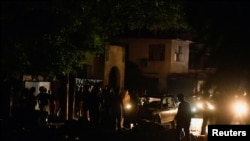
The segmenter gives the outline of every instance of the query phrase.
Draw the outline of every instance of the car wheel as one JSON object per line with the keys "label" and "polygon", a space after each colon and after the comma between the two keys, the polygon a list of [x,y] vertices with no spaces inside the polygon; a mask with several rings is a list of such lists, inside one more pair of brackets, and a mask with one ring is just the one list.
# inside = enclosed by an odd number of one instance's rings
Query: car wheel
{"label": "car wheel", "polygon": [[161,120],[159,116],[155,116],[154,118],[154,122],[160,124],[161,124]]}

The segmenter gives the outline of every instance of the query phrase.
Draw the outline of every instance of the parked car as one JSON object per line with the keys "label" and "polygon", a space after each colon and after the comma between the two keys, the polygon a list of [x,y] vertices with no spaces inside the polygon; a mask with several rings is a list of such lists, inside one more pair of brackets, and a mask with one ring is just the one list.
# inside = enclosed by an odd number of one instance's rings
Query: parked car
{"label": "parked car", "polygon": [[140,119],[149,120],[149,121],[163,125],[171,125],[175,127],[175,120],[174,120],[176,113],[177,115],[178,105],[179,103],[175,95],[151,95],[149,96],[140,98],[140,107],[138,113],[138,119]]}

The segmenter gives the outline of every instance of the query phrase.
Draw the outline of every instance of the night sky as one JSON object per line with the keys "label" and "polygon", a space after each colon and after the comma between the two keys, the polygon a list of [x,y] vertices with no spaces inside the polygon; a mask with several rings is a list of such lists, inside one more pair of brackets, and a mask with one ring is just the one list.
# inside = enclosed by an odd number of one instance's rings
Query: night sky
{"label": "night sky", "polygon": [[250,56],[249,52],[250,48],[249,38],[250,32],[250,22],[249,18],[250,8],[250,2],[244,1],[213,1],[191,2],[187,3],[190,5],[187,7],[188,15],[191,24],[197,28],[202,33],[201,38],[205,38],[209,39],[207,43],[212,48],[216,51],[213,55],[217,58],[214,61],[219,64],[220,68],[226,67],[230,68],[237,67],[245,67],[249,72],[250,65],[249,60],[250,62]]}
{"label": "night sky", "polygon": [[[234,38],[242,37],[242,35],[246,35],[250,28],[249,27],[249,22],[250,24],[249,18],[250,8],[249,10],[250,2],[244,1],[240,2],[236,1],[232,2],[222,1],[206,1],[204,2],[189,2],[188,13],[190,17],[190,22],[195,25],[201,27],[205,26],[206,23],[209,23],[213,25],[213,29],[214,33],[217,33],[217,35],[221,33],[230,37],[230,36]],[[233,33],[239,34],[237,35],[233,35]]]}

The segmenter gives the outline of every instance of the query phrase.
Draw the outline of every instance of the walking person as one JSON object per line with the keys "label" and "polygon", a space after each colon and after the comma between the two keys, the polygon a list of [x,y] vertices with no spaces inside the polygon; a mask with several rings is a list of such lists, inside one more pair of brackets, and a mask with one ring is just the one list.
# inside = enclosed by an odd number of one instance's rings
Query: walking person
{"label": "walking person", "polygon": [[[190,104],[186,101],[184,96],[181,92],[177,97],[180,102],[179,106],[178,107],[178,111],[176,117],[175,115],[175,119],[177,124],[176,131],[176,141],[180,141],[184,139],[186,141],[190,141],[190,129],[189,131],[191,119],[192,114],[191,112],[191,108]],[[181,134],[184,130],[184,136],[185,137],[181,138]]]}

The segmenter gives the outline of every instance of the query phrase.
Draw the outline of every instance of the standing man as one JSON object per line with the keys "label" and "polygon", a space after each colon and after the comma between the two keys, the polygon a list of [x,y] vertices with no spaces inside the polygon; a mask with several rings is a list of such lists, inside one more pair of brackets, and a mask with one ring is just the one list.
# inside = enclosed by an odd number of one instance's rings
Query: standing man
{"label": "standing man", "polygon": [[47,89],[45,87],[41,86],[40,88],[39,86],[39,91],[40,91],[38,95],[37,94],[37,98],[39,106],[40,111],[43,111],[48,112],[47,107],[48,109],[47,105],[48,106],[50,102],[50,96],[47,92]]}
{"label": "standing man", "polygon": [[186,141],[190,141],[190,131],[189,131],[191,119],[192,114],[191,112],[191,108],[190,104],[186,101],[184,95],[181,93],[177,96],[180,103],[178,107],[178,110],[177,114],[175,118],[177,124],[176,131],[177,135],[176,136],[176,141],[178,141],[182,140],[181,138],[181,134],[183,128],[184,130],[184,140]]}

